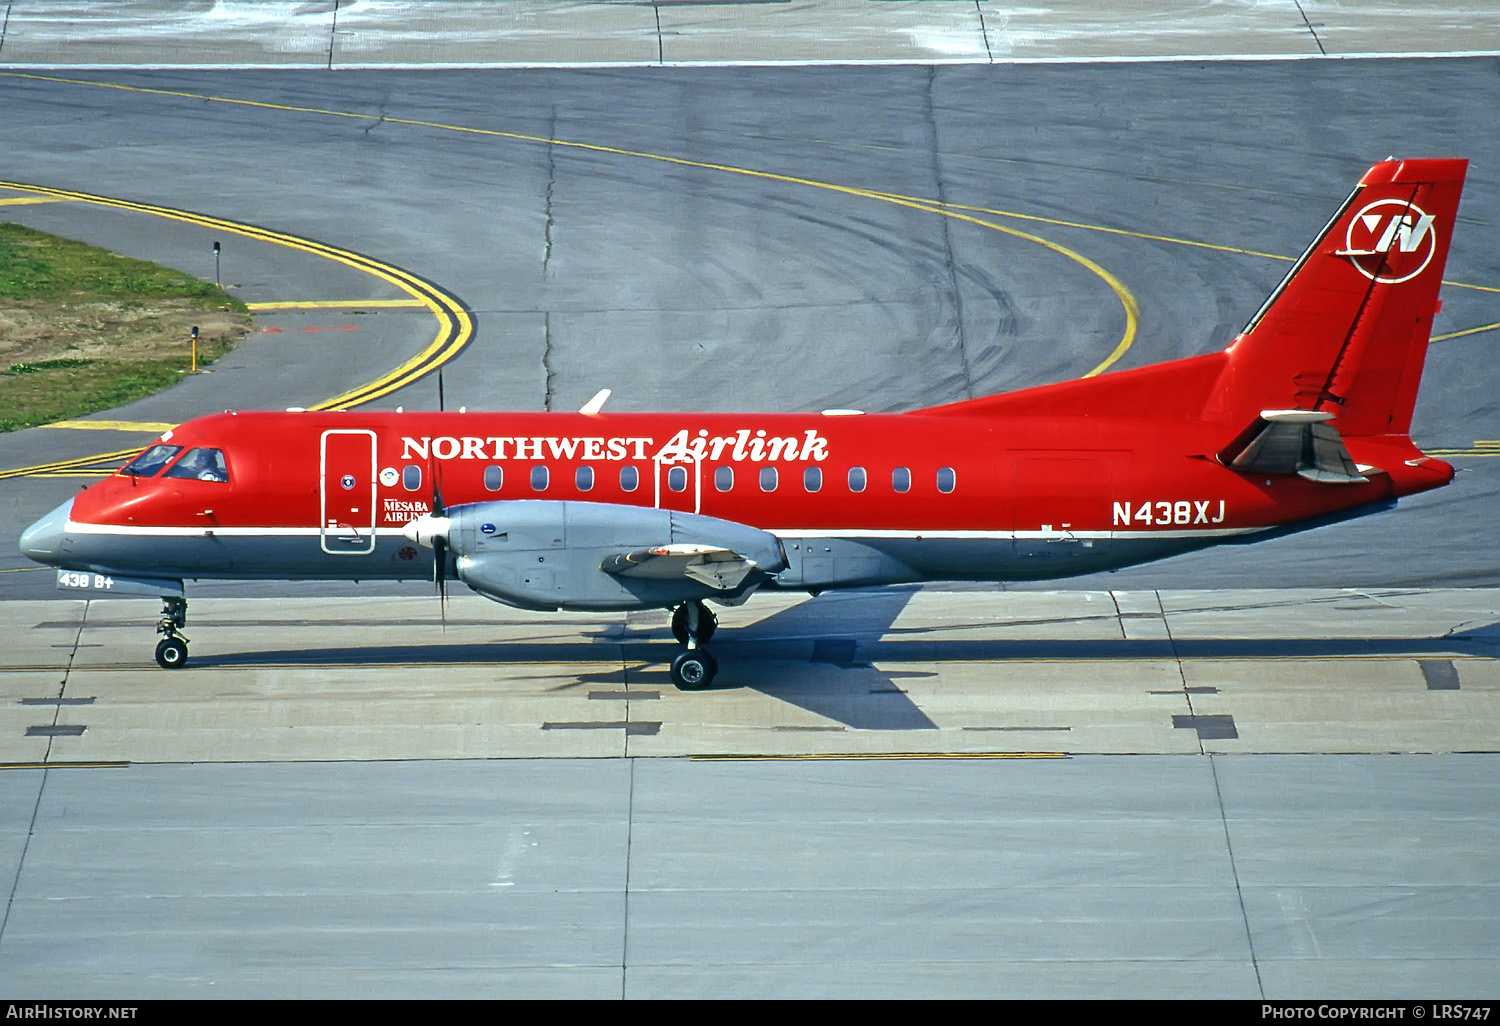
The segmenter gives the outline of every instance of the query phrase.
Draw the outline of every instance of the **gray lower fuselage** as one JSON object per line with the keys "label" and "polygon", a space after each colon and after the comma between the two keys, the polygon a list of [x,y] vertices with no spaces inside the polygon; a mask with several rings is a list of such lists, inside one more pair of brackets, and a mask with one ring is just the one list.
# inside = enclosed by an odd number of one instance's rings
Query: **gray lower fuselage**
{"label": "gray lower fuselage", "polygon": [[[936,536],[778,532],[779,556],[763,557],[770,565],[734,593],[724,594],[680,580],[667,587],[603,574],[600,562],[634,540],[571,539],[552,527],[555,516],[538,517],[534,531],[510,527],[511,545],[488,559],[507,584],[498,589],[467,581],[481,593],[509,604],[539,609],[623,609],[664,607],[695,597],[737,602],[757,586],[807,591],[932,581],[1020,581],[1070,577],[1155,560],[1231,538],[1218,533],[1192,532],[1123,537],[1079,536],[1066,531],[1022,536],[1017,532],[945,532]],[[67,570],[166,581],[225,579],[429,580],[434,578],[434,553],[390,529],[364,535],[339,535],[317,530],[233,528],[196,530],[100,527],[68,522],[69,502],[39,522],[22,537],[22,549],[30,558]],[[462,580],[453,551],[445,555],[445,577]]]}

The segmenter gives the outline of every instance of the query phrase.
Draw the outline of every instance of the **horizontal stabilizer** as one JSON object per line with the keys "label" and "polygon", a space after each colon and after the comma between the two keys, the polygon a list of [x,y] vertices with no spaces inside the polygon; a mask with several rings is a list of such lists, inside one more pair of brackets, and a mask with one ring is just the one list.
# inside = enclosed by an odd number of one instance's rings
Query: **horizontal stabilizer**
{"label": "horizontal stabilizer", "polygon": [[740,585],[756,564],[730,549],[694,544],[672,544],[608,556],[601,562],[600,569],[613,575],[657,579],[688,578],[720,591],[732,590]]}
{"label": "horizontal stabilizer", "polygon": [[1334,415],[1327,411],[1285,410],[1264,410],[1250,430],[1249,444],[1237,444],[1219,454],[1220,461],[1235,470],[1251,474],[1295,474],[1316,482],[1332,484],[1360,484],[1368,479],[1352,458],[1337,430],[1329,422]]}

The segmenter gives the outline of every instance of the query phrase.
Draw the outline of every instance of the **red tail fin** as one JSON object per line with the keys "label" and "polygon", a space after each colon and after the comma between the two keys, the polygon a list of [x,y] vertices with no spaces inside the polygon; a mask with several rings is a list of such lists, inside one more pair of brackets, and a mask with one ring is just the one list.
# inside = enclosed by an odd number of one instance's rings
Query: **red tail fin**
{"label": "red tail fin", "polygon": [[1238,431],[1258,422],[1263,410],[1329,412],[1334,430],[1345,437],[1408,433],[1467,162],[1461,159],[1386,160],[1373,167],[1227,351],[931,408],[924,413],[943,415],[1091,415],[1103,412],[1219,423]]}
{"label": "red tail fin", "polygon": [[1370,169],[1346,202],[1228,350],[1229,362],[1209,407],[1210,416],[1245,419],[1262,409],[1325,411],[1334,414],[1333,423],[1344,437],[1408,433],[1467,164],[1463,159],[1386,160]]}

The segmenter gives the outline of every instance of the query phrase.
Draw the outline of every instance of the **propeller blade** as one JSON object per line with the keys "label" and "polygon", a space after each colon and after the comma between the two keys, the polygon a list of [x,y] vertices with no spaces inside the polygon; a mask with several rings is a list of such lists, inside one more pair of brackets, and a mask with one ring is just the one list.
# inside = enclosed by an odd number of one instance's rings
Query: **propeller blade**
{"label": "propeller blade", "polygon": [[434,582],[440,602],[440,614],[443,632],[446,633],[446,611],[447,599],[446,578],[447,546],[446,541],[441,537],[435,535],[433,539],[434,565]]}
{"label": "propeller blade", "polygon": [[432,540],[432,545],[434,556],[434,571],[433,576],[434,584],[441,589],[446,577],[447,543],[442,537],[434,536]]}
{"label": "propeller blade", "polygon": [[[433,485],[433,498],[430,515],[420,517],[409,526],[414,528],[419,540],[423,534],[422,525],[425,520],[430,529],[430,540],[434,555],[434,582],[439,599],[442,630],[446,634],[446,608],[447,604],[446,571],[448,543],[447,538],[450,522],[446,516],[442,496],[441,463],[434,458],[430,463],[429,468]],[[440,365],[438,372],[439,410],[444,410],[444,395],[442,369]]]}
{"label": "propeller blade", "polygon": [[440,517],[444,515],[444,506],[442,496],[441,464],[434,459],[430,464],[429,469],[433,484],[433,490],[432,515]]}

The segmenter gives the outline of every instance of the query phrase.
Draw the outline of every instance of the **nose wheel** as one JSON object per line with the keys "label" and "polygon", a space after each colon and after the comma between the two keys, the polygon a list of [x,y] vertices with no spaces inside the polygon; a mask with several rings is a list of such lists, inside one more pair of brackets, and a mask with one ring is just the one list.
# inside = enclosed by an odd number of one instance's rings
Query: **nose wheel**
{"label": "nose wheel", "polygon": [[711,638],[717,627],[717,617],[698,599],[677,606],[672,615],[672,630],[675,638],[686,647],[672,661],[670,670],[673,683],[682,690],[697,690],[707,688],[712,682],[717,671],[717,659],[702,645]]}
{"label": "nose wheel", "polygon": [[188,656],[188,639],[179,632],[186,624],[186,599],[174,597],[163,597],[163,610],[157,625],[157,633],[164,636],[155,648],[155,659],[162,668],[169,669],[181,668],[186,664]]}

